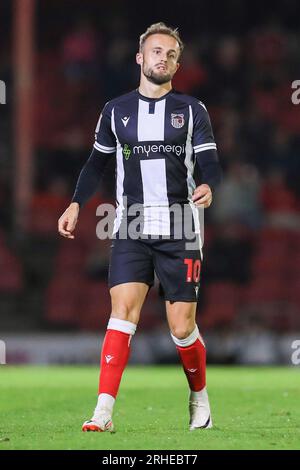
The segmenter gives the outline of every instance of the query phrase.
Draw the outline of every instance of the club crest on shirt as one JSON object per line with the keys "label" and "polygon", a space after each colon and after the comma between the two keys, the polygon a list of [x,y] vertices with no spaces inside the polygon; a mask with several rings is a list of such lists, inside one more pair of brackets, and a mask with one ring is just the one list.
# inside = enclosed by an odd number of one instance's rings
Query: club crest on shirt
{"label": "club crest on shirt", "polygon": [[184,114],[177,114],[171,113],[171,123],[174,128],[179,128],[183,127],[184,123],[185,123],[184,118]]}

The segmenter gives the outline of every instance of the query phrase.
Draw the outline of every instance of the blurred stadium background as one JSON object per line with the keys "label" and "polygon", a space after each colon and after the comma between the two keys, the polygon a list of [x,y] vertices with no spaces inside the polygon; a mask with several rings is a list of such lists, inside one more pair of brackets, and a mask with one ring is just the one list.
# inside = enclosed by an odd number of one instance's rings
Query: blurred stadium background
{"label": "blurred stadium background", "polygon": [[[207,342],[209,363],[256,364],[291,364],[292,341],[300,337],[300,107],[291,103],[292,82],[300,78],[298,1],[292,0],[266,2],[216,1],[152,1],[147,4],[138,1],[62,0],[0,0],[0,79],[6,83],[6,105],[0,105],[0,339],[6,341],[7,363],[98,363],[100,346],[110,311],[110,301],[106,281],[110,243],[98,241],[95,232],[97,220],[95,210],[100,201],[113,202],[114,167],[108,169],[99,193],[81,212],[75,240],[64,240],[57,235],[57,220],[70,201],[78,174],[92,148],[94,131],[100,110],[106,101],[138,86],[139,72],[135,59],[139,35],[153,22],[161,20],[179,28],[186,46],[181,68],[174,81],[174,88],[203,99],[210,112],[225,178],[205,216],[205,259],[202,272],[202,285],[198,311],[198,322]],[[142,313],[141,323],[134,341],[131,361],[138,363],[170,363],[177,361],[176,351],[169,337],[163,306],[157,289],[152,289]]]}

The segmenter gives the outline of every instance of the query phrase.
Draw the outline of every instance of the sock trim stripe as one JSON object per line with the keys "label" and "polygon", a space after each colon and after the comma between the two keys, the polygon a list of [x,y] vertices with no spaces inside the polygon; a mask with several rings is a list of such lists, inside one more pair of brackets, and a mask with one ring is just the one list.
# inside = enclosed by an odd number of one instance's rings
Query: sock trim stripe
{"label": "sock trim stripe", "polygon": [[109,323],[108,321],[107,329],[115,330],[118,331],[132,335],[134,335],[136,331],[137,325],[133,323],[128,321],[115,318],[110,318]]}
{"label": "sock trim stripe", "polygon": [[199,330],[197,324],[194,330],[188,337],[183,339],[179,339],[172,335],[172,332],[171,335],[172,339],[174,342],[176,346],[182,347],[186,347],[190,346],[195,343],[195,342],[199,337]]}

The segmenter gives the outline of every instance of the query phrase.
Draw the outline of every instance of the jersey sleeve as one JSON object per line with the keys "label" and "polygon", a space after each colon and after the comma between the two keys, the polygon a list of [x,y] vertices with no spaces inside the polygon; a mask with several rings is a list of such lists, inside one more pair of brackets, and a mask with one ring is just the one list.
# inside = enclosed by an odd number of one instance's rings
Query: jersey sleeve
{"label": "jersey sleeve", "polygon": [[193,136],[192,143],[195,154],[207,150],[215,150],[217,149],[213,133],[209,115],[205,106],[200,100],[193,107]]}
{"label": "jersey sleeve", "polygon": [[99,151],[106,154],[116,152],[116,139],[111,126],[111,121],[112,107],[108,101],[104,107],[101,113],[96,127],[95,134],[95,139],[94,148]]}
{"label": "jersey sleeve", "polygon": [[72,202],[77,202],[81,208],[90,198],[91,198],[98,188],[105,169],[113,154],[102,153],[94,148],[89,158],[83,167],[78,178],[74,194],[73,195]]}

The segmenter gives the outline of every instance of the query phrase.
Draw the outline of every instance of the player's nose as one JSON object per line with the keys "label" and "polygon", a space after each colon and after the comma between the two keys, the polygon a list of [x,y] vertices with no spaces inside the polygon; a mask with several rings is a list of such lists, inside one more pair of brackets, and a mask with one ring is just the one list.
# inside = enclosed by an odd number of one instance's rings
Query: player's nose
{"label": "player's nose", "polygon": [[161,55],[160,59],[160,63],[164,65],[166,64],[168,59],[167,52],[162,52]]}
{"label": "player's nose", "polygon": [[165,67],[167,63],[167,57],[166,59],[162,59],[159,63],[158,66],[164,66]]}

